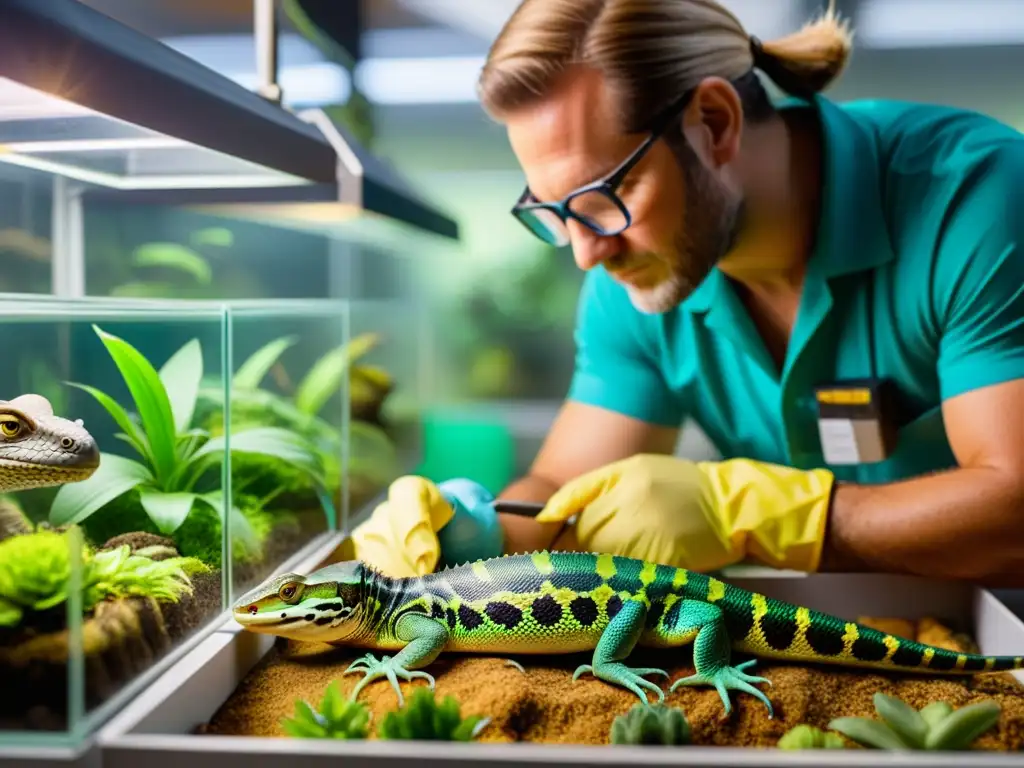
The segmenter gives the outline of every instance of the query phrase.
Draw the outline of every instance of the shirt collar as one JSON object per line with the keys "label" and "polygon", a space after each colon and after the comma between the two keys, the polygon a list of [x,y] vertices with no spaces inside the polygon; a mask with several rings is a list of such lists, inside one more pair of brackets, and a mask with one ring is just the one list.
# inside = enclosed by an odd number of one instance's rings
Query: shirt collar
{"label": "shirt collar", "polygon": [[[779,109],[806,107],[814,108],[819,115],[823,133],[822,206],[815,246],[809,261],[809,270],[827,279],[841,275],[874,268],[893,259],[895,255],[889,238],[884,206],[879,149],[871,130],[837,105],[822,96],[815,96],[811,102],[791,98],[778,105]],[[724,275],[717,269],[713,270],[681,306],[693,312],[707,311],[726,283]]]}

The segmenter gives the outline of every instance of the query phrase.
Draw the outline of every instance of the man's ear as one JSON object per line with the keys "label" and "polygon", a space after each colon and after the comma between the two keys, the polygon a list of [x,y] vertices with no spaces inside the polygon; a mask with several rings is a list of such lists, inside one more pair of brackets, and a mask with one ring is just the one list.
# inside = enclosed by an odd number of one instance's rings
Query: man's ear
{"label": "man's ear", "polygon": [[691,145],[707,164],[715,169],[733,161],[739,153],[743,124],[743,111],[739,95],[731,83],[720,77],[710,77],[703,80],[696,88],[683,117],[683,133]]}

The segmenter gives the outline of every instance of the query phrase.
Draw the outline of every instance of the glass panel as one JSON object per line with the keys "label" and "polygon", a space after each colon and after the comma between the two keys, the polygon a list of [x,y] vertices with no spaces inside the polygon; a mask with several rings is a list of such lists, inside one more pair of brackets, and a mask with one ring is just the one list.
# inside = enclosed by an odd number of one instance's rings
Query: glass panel
{"label": "glass panel", "polygon": [[86,285],[91,296],[206,299],[326,298],[330,272],[328,239],[320,234],[305,233],[276,226],[272,222],[236,220],[168,206],[127,206],[114,203],[91,203],[86,207],[85,232]]}
{"label": "glass panel", "polygon": [[52,278],[52,245],[51,240],[52,222],[53,178],[27,169],[0,165],[0,292],[43,294],[51,292]]}
{"label": "glass panel", "polygon": [[430,320],[420,303],[410,299],[405,301],[385,300],[350,301],[349,312],[353,355],[349,380],[350,417],[349,430],[349,519],[356,515],[397,477],[415,470],[423,459],[420,432],[427,381],[422,356],[429,347],[426,335]]}
{"label": "glass panel", "polygon": [[[198,387],[224,387],[226,314],[215,306],[149,309],[139,304],[10,300],[0,301],[0,348],[6,361],[0,391],[9,401],[0,408],[0,449],[9,461],[0,466],[0,487],[3,491],[0,551],[0,743],[72,742],[146,685],[145,673],[212,623],[225,606],[221,561],[225,453],[218,438],[210,436],[195,419]],[[73,465],[72,455],[88,458],[93,441],[99,464],[86,479],[60,472],[51,460]],[[39,482],[52,483],[49,487],[27,487]]]}
{"label": "glass panel", "polygon": [[4,78],[0,78],[0,162],[122,190],[290,186],[308,183],[302,179],[113,118],[69,101]]}
{"label": "glass panel", "polygon": [[[319,534],[335,529],[343,503],[346,382],[351,351],[347,344],[346,313],[344,302],[283,302],[235,303],[230,306],[232,360],[230,434],[232,499],[236,510],[230,528],[233,599],[268,577],[270,573]],[[213,385],[204,401],[201,418],[214,425],[223,423],[223,394]]]}

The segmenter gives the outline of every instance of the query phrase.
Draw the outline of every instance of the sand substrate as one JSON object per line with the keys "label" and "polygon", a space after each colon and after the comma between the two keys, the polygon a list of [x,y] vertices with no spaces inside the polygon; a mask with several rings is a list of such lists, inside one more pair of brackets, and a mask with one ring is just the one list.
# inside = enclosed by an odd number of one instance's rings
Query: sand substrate
{"label": "sand substrate", "polygon": [[[682,707],[692,728],[692,743],[704,745],[770,747],[792,726],[804,723],[826,728],[831,719],[842,716],[876,717],[871,698],[879,691],[902,698],[916,708],[943,699],[956,708],[990,697],[1003,707],[999,724],[975,742],[974,749],[1014,751],[1024,749],[1024,687],[1008,674],[996,673],[960,678],[926,677],[760,661],[751,672],[771,679],[772,687],[761,686],[773,703],[776,718],[769,720],[763,703],[741,692],[732,691],[733,713],[725,716],[720,698],[713,688],[681,688],[666,697],[667,704]],[[575,682],[570,679],[577,664],[590,662],[589,656],[517,657],[526,670],[525,675],[499,658],[445,655],[426,670],[435,676],[437,696],[453,695],[460,703],[463,715],[481,715],[492,719],[478,737],[481,742],[529,742],[594,745],[607,744],[611,721],[639,701],[632,693],[585,675]],[[279,640],[274,650],[249,675],[200,733],[223,735],[285,737],[280,720],[294,715],[296,698],[318,705],[328,684],[335,679],[346,696],[362,675],[340,675],[349,663],[366,652]],[[928,619],[918,623],[861,617],[861,621],[920,641],[964,651],[974,650],[969,640]],[[659,666],[669,671],[668,683],[693,672],[691,647],[675,653],[641,652],[629,660],[632,666]],[[371,735],[386,712],[396,707],[396,696],[386,679],[366,685],[359,699],[373,710]],[[401,682],[405,696],[425,681]],[[669,689],[665,678],[654,677],[664,690]]]}

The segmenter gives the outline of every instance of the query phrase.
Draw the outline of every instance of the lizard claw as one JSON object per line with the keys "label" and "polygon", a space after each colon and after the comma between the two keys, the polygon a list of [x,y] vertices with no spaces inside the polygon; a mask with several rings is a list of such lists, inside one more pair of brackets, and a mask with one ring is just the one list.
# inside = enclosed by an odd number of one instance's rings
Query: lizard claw
{"label": "lizard claw", "polygon": [[580,665],[575,671],[572,678],[574,682],[584,673],[589,672],[599,679],[624,687],[638,696],[645,705],[650,703],[644,689],[649,690],[657,694],[659,701],[664,701],[665,695],[661,688],[648,680],[642,678],[647,675],[661,675],[668,677],[668,673],[664,670],[656,668],[631,668],[620,662],[610,662],[594,665],[586,664]]}
{"label": "lizard claw", "polygon": [[756,663],[756,659],[747,661],[735,666],[722,666],[710,672],[700,672],[678,680],[672,684],[669,690],[673,693],[678,686],[710,685],[715,687],[724,703],[725,713],[729,714],[732,708],[728,690],[738,690],[748,693],[763,702],[768,710],[769,718],[773,718],[773,708],[771,702],[763,692],[751,684],[764,683],[770,686],[772,682],[765,678],[748,675],[743,671]]}
{"label": "lizard claw", "polygon": [[404,698],[398,682],[398,677],[407,682],[416,679],[425,679],[432,691],[435,686],[435,679],[428,673],[417,670],[409,670],[396,663],[390,656],[384,656],[378,661],[371,653],[352,663],[342,674],[347,675],[353,672],[363,672],[364,676],[352,691],[350,698],[354,702],[362,690],[367,684],[375,680],[386,677],[397,695],[399,707],[404,705]]}

